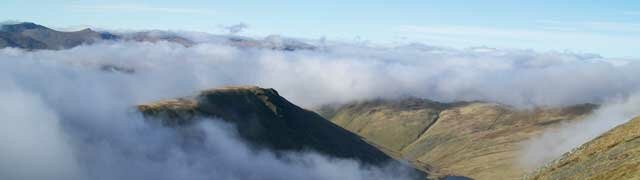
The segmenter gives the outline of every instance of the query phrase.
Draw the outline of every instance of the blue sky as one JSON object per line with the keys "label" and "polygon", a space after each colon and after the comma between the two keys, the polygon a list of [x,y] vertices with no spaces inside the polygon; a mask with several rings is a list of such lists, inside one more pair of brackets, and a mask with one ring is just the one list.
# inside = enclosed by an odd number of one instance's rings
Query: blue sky
{"label": "blue sky", "polygon": [[327,0],[321,1],[267,1],[263,0],[243,1],[215,1],[193,0],[171,1],[162,0],[146,1],[136,1],[102,0],[86,1],[44,0],[40,1],[22,0],[4,0],[0,9],[0,16],[7,20],[30,21],[52,27],[63,28],[89,26],[111,29],[133,29],[188,30],[218,33],[223,33],[222,26],[245,23],[250,27],[240,35],[261,36],[273,34],[312,39],[324,37],[330,40],[350,41],[354,40],[367,41],[378,44],[398,44],[414,42],[461,48],[473,46],[485,46],[503,48],[522,48],[543,51],[551,50],[596,53],[609,57],[640,57],[640,1],[616,1],[538,0],[529,2],[500,0],[469,1],[455,0],[430,1],[426,0],[418,1],[401,0],[395,1],[358,0],[348,1]]}

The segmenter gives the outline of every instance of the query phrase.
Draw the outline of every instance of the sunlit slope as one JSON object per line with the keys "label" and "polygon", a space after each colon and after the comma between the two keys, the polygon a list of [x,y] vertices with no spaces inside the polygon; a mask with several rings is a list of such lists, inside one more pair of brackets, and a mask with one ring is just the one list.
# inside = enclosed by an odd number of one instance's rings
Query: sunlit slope
{"label": "sunlit slope", "polygon": [[637,117],[632,120],[609,131],[595,139],[566,154],[561,158],[538,170],[524,179],[549,180],[564,179],[587,180],[585,179],[599,180],[640,179],[640,117]]}
{"label": "sunlit slope", "polygon": [[379,100],[360,102],[345,105],[335,108],[325,107],[320,110],[321,114],[341,126],[364,137],[370,141],[380,145],[393,152],[396,156],[407,159],[426,169],[432,168],[440,174],[450,174],[461,175],[477,179],[518,179],[525,173],[525,169],[519,166],[518,158],[522,142],[541,133],[546,127],[553,126],[560,122],[580,119],[590,113],[596,106],[587,104],[563,108],[542,108],[523,110],[499,104],[479,102],[441,103],[418,99],[406,99],[402,100]]}

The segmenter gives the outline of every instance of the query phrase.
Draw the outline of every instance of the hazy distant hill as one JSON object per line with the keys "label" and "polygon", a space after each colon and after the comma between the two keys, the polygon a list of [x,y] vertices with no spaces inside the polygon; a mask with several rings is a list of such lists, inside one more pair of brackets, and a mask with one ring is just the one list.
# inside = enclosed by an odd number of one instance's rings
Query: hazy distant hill
{"label": "hazy distant hill", "polygon": [[369,164],[378,164],[392,160],[389,156],[366,142],[356,135],[335,125],[314,112],[303,109],[291,103],[279,95],[275,90],[249,86],[250,87],[230,87],[203,91],[194,96],[155,102],[138,106],[139,110],[148,117],[161,120],[163,124],[173,127],[177,127],[190,124],[202,117],[220,118],[237,126],[239,135],[252,144],[258,147],[264,147],[274,150],[299,151],[307,149],[336,157],[354,159]]}
{"label": "hazy distant hill", "polygon": [[133,41],[144,42],[151,42],[153,43],[161,41],[166,41],[175,43],[180,44],[186,47],[194,46],[197,43],[187,38],[171,33],[167,33],[160,31],[143,31],[141,32],[125,33],[121,33],[117,35],[121,38],[120,39]]}
{"label": "hazy distant hill", "polygon": [[20,48],[32,50],[37,49],[48,49],[55,50],[71,48],[83,44],[90,44],[102,40],[112,40],[117,39],[117,36],[104,32],[103,33],[94,31],[90,29],[85,29],[73,32],[64,32],[58,31],[39,25],[32,23],[20,23],[18,24],[4,24],[0,29],[0,48],[9,47]]}
{"label": "hazy distant hill", "polygon": [[545,180],[566,179],[584,180],[591,179],[606,179],[611,180],[634,179],[640,179],[640,117],[637,117],[632,120],[609,131],[595,139],[566,154],[561,158],[544,167],[541,168],[525,179]]}
{"label": "hazy distant hill", "polygon": [[540,108],[529,110],[520,110],[507,106],[498,104],[481,102],[442,103],[421,99],[412,98],[401,100],[378,100],[357,102],[337,107],[328,106],[319,110],[320,114],[341,126],[364,137],[369,141],[380,145],[400,158],[405,158],[426,169],[433,169],[434,173],[462,175],[476,179],[518,179],[525,173],[525,169],[518,167],[517,159],[520,147],[520,143],[541,133],[543,129],[561,122],[579,119],[590,113],[597,106],[588,104],[561,108]]}
{"label": "hazy distant hill", "polygon": [[[14,24],[5,24],[0,27],[0,49],[7,47],[20,48],[30,50],[38,50],[43,49],[54,50],[69,49],[84,44],[92,44],[100,41],[109,40],[113,40],[147,42],[153,42],[166,41],[180,44],[184,46],[189,47],[204,41],[195,41],[187,37],[182,36],[178,33],[174,33],[162,31],[146,31],[123,33],[98,32],[87,28],[79,31],[67,32],[54,30],[34,23],[25,22]],[[269,36],[262,40],[255,40],[250,38],[237,36],[222,36],[208,35],[216,38],[216,43],[242,48],[256,48],[286,51],[307,50],[316,50],[315,46],[303,42],[288,38],[284,38],[279,36]]]}

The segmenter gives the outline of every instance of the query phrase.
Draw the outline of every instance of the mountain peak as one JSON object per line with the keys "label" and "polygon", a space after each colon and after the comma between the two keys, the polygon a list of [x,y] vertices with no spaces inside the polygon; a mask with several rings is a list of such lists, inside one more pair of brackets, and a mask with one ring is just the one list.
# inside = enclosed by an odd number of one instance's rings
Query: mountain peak
{"label": "mountain peak", "polygon": [[159,120],[165,126],[185,126],[207,118],[220,119],[234,125],[242,138],[254,145],[274,150],[297,151],[308,149],[336,157],[357,159],[362,162],[376,164],[392,159],[384,153],[360,138],[359,136],[337,126],[313,112],[300,108],[279,95],[276,90],[269,88],[263,88],[255,86],[231,86],[203,91],[192,96],[160,101],[138,106],[138,110],[151,119]]}
{"label": "mountain peak", "polygon": [[29,22],[25,22],[23,23],[3,25],[0,31],[0,48],[8,47],[21,48],[29,50],[44,49],[56,50],[67,49],[84,44],[91,44],[101,40],[107,40],[114,37],[104,33],[99,33],[87,28],[80,31],[70,32],[66,32],[54,30],[41,25]]}
{"label": "mountain peak", "polygon": [[50,29],[44,26],[40,25],[30,22],[21,22],[23,23],[11,24],[6,24],[2,25],[2,30],[10,32],[20,32],[26,30],[35,29],[50,30]]}
{"label": "mountain peak", "polygon": [[275,91],[274,89],[270,88],[262,88],[257,86],[247,85],[238,85],[236,86],[227,86],[219,88],[206,90],[202,91],[204,92],[213,92],[232,91],[253,91],[251,92],[258,91]]}
{"label": "mountain peak", "polygon": [[96,32],[94,31],[90,28],[85,28],[79,31],[80,32]]}
{"label": "mountain peak", "polygon": [[218,94],[223,93],[221,94],[238,93],[247,93],[257,95],[262,95],[279,96],[278,92],[274,89],[270,88],[263,88],[256,86],[225,86],[225,87],[214,89],[205,90],[200,93],[202,95]]}

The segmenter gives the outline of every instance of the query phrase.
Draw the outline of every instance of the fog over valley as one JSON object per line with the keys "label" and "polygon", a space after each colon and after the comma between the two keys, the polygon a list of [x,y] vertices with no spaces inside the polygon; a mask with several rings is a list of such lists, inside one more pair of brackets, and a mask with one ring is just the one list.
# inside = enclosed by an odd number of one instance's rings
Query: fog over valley
{"label": "fog over valley", "polygon": [[[345,179],[354,180],[377,179],[416,179],[426,177],[469,176],[461,172],[477,173],[455,165],[439,167],[423,159],[434,159],[431,154],[412,154],[408,147],[431,149],[439,154],[438,146],[421,147],[422,138],[447,139],[429,128],[447,125],[444,120],[475,113],[480,117],[497,117],[493,125],[452,126],[442,131],[479,133],[482,138],[508,137],[511,132],[482,133],[483,130],[517,124],[521,121],[543,117],[551,120],[533,124],[536,132],[519,139],[511,150],[517,152],[513,161],[526,172],[532,172],[575,148],[640,115],[640,60],[631,58],[610,58],[596,54],[483,47],[455,48],[413,43],[392,46],[358,42],[290,38],[286,35],[251,38],[238,35],[247,25],[226,27],[231,35],[216,35],[207,33],[163,31],[118,32],[83,30],[91,40],[83,39],[52,48],[60,40],[34,41],[41,37],[0,34],[6,42],[0,53],[0,136],[0,179],[228,179],[232,180],[255,179]],[[333,154],[312,148],[274,150],[255,145],[252,138],[266,142],[275,126],[263,122],[284,124],[293,141],[272,142],[274,147],[289,147],[289,143],[300,141],[315,143],[322,140],[296,134],[295,122],[307,122],[311,115],[299,119],[296,113],[308,113],[316,116],[315,111],[334,124],[317,132],[344,128],[357,137],[391,157],[383,163],[371,164],[339,149]],[[370,128],[379,124],[365,122],[360,131],[348,128],[358,126],[356,116],[363,114],[378,118],[410,117],[412,113],[433,115],[433,122],[423,124],[408,144],[398,147],[378,143],[391,141],[375,134],[377,130],[403,134],[389,126],[380,129]],[[179,103],[156,113],[173,119],[170,125],[138,112],[138,105],[172,100]],[[273,115],[273,120],[246,125],[251,134],[241,131],[245,124],[237,124],[235,119],[255,112],[254,120]],[[344,112],[366,112],[361,114],[340,116],[322,111],[326,106]],[[259,86],[248,89],[214,91],[229,86]],[[588,107],[583,110],[555,110],[573,106]],[[217,99],[208,99],[206,92],[223,94]],[[396,108],[408,113],[387,112],[385,108]],[[260,88],[273,88],[273,94],[264,94]],[[228,104],[217,106],[206,104],[215,100]],[[183,108],[179,102],[193,102],[192,107]],[[226,112],[231,107],[242,107],[233,112]],[[453,139],[444,143],[459,143]],[[344,149],[356,149],[357,144]],[[505,122],[513,118],[519,122]],[[280,96],[288,102],[279,102]],[[392,102],[408,102],[399,105]],[[406,123],[403,128],[414,124]],[[58,38],[68,38],[62,34]]]}

